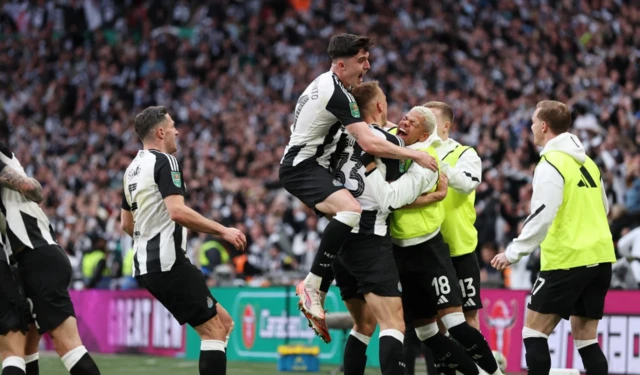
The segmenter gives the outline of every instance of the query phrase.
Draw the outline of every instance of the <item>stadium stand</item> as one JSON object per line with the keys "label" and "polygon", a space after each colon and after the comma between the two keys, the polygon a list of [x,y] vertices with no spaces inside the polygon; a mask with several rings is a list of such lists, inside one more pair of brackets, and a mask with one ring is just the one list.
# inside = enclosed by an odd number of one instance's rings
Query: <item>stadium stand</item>
{"label": "stadium stand", "polygon": [[[532,172],[539,158],[530,136],[530,118],[537,100],[551,97],[571,105],[575,130],[601,169],[612,207],[611,226],[616,240],[640,223],[640,9],[628,0],[575,1],[520,1],[468,0],[457,2],[430,2],[427,8],[412,0],[292,1],[113,1],[19,1],[5,1],[0,14],[0,133],[10,133],[10,142],[28,173],[43,183],[46,199],[44,206],[60,240],[75,265],[77,280],[82,280],[81,259],[96,236],[106,238],[110,271],[118,277],[131,243],[118,226],[122,173],[140,145],[132,129],[132,116],[147,105],[167,105],[180,131],[178,156],[185,170],[190,206],[225,224],[245,229],[251,243],[245,256],[228,250],[228,271],[259,286],[269,281],[261,276],[282,270],[307,271],[324,225],[279,187],[277,171],[291,122],[296,97],[313,77],[328,69],[327,40],[333,34],[346,31],[374,36],[377,43],[371,54],[372,70],[366,79],[378,79],[389,100],[389,119],[396,122],[407,109],[431,99],[445,101],[455,107],[456,127],[453,137],[476,148],[483,161],[483,181],[477,192],[478,254],[484,261],[515,237],[529,211]],[[487,282],[514,288],[529,287],[535,256],[498,277],[484,265]],[[190,239],[191,259],[200,260],[199,248],[205,237]]]}

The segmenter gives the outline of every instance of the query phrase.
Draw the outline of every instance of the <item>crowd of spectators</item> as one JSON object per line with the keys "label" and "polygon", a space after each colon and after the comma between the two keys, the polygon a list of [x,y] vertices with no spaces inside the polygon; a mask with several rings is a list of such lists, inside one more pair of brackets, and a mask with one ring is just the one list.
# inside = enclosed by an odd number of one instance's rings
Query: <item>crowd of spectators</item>
{"label": "crowd of spectators", "polygon": [[[283,190],[278,183],[278,165],[288,138],[296,98],[316,76],[330,69],[326,49],[329,36],[343,31],[374,36],[377,45],[370,51],[371,70],[365,79],[377,79],[388,96],[390,120],[396,122],[412,106],[431,100],[448,101],[456,111],[453,138],[475,147],[483,161],[483,181],[477,191],[478,252],[485,280],[517,288],[530,287],[529,270],[536,270],[535,255],[502,276],[484,262],[516,236],[530,210],[531,178],[539,156],[530,134],[530,119],[537,100],[552,98],[565,102],[572,108],[575,132],[600,167],[612,208],[611,223],[616,240],[638,224],[640,205],[640,9],[630,0],[471,0],[432,2],[406,0],[296,1],[272,0],[149,1],[131,0],[7,0],[0,12],[0,128],[28,173],[43,183],[46,200],[42,205],[53,224],[59,240],[77,266],[98,237],[105,239],[113,275],[118,273],[119,260],[132,244],[119,227],[122,173],[140,146],[131,125],[133,116],[147,105],[166,105],[180,130],[178,155],[188,187],[187,203],[205,216],[245,231],[250,242],[246,257],[228,254],[241,277],[261,280],[260,274],[295,269],[308,270],[324,224]],[[195,260],[204,236],[190,236],[190,256]]]}

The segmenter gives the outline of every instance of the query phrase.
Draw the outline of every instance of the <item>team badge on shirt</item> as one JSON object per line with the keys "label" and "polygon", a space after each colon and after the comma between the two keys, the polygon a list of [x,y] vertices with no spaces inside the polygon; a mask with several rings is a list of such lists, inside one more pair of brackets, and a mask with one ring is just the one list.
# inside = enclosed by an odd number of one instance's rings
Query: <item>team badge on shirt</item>
{"label": "team badge on shirt", "polygon": [[179,172],[172,172],[172,180],[175,186],[180,187],[181,187],[181,176]]}
{"label": "team badge on shirt", "polygon": [[360,118],[360,113],[359,108],[356,102],[352,102],[350,103],[350,107],[351,115],[355,118]]}

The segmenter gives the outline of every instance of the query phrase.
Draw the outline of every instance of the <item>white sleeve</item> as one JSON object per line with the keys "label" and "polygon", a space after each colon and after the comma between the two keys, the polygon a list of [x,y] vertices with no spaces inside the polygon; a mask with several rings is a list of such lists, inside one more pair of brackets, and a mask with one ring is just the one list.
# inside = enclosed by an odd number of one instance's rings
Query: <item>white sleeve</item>
{"label": "white sleeve", "polygon": [[481,182],[482,176],[482,164],[481,160],[474,149],[469,148],[462,153],[455,167],[451,167],[445,162],[442,169],[448,178],[448,186],[461,193],[467,195],[473,192]]}
{"label": "white sleeve", "polygon": [[366,174],[366,183],[370,185],[376,201],[381,209],[392,211],[415,201],[421,194],[430,190],[437,184],[438,178],[438,173],[422,167],[418,164],[413,162],[407,172],[394,182],[389,183],[385,181],[380,172],[376,169]]}
{"label": "white sleeve", "polygon": [[640,239],[640,228],[635,228],[620,238],[617,243],[617,248],[620,256],[625,257],[632,255],[632,251],[634,243]]}
{"label": "white sleeve", "polygon": [[533,252],[544,240],[552,223],[555,218],[563,200],[564,177],[550,164],[545,162],[539,165],[534,172],[533,185],[533,192],[531,202],[531,213],[525,221],[521,234],[508,247],[506,251],[506,256],[511,263],[516,263],[524,256]]}

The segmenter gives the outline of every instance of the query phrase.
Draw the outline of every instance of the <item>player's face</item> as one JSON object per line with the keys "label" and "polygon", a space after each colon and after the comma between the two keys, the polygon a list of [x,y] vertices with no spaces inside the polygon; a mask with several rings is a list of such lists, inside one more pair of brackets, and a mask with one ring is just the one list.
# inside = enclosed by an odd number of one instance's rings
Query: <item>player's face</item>
{"label": "player's face", "polygon": [[166,114],[166,120],[164,124],[164,132],[165,136],[164,136],[163,140],[166,151],[170,154],[176,152],[177,148],[176,139],[179,134],[175,127],[175,123],[172,119],[170,115]]}
{"label": "player's face", "polygon": [[537,117],[539,110],[537,108],[532,117],[532,124],[531,128],[534,138],[534,144],[541,147],[544,139],[543,125],[542,121]]}
{"label": "player's face", "polygon": [[429,136],[424,130],[422,122],[422,115],[417,112],[412,110],[406,114],[398,124],[398,130],[397,135],[402,138],[406,145],[411,145],[419,141],[424,141]]}
{"label": "player's face", "polygon": [[364,75],[367,73],[370,68],[369,57],[369,52],[362,50],[355,56],[344,60],[344,75],[343,75],[349,86],[354,87],[358,86],[359,84],[363,82]]}

